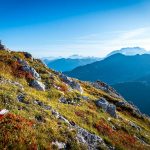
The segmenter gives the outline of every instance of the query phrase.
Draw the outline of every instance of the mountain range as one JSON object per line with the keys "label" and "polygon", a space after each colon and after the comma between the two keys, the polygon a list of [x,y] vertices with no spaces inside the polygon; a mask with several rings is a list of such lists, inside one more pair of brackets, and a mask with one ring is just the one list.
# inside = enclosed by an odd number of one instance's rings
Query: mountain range
{"label": "mountain range", "polygon": [[65,71],[69,71],[79,66],[81,66],[92,63],[96,61],[101,60],[100,58],[92,57],[85,57],[77,55],[73,55],[71,56],[66,58],[62,58],[60,57],[51,59],[47,58],[42,58],[43,62],[50,68],[51,68],[55,70],[64,72]]}

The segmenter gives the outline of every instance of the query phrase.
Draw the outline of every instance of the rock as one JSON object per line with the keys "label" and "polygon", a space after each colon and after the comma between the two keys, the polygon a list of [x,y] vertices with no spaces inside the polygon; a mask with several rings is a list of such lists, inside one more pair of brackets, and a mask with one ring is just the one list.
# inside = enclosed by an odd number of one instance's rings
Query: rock
{"label": "rock", "polygon": [[96,104],[99,108],[100,107],[105,111],[111,115],[112,117],[117,118],[116,110],[116,106],[112,104],[109,103],[106,99],[102,98],[98,100],[97,99]]}
{"label": "rock", "polygon": [[129,125],[136,129],[137,131],[141,131],[141,128],[137,125],[131,121],[129,121]]}
{"label": "rock", "polygon": [[10,111],[6,109],[2,109],[0,112],[0,115],[4,115],[8,113]]}
{"label": "rock", "polygon": [[46,105],[42,102],[38,100],[35,100],[34,103],[38,105],[47,110],[51,110],[51,106]]}
{"label": "rock", "polygon": [[110,103],[106,102],[108,101],[103,98],[102,98],[98,100],[97,99],[96,104],[99,108],[100,107],[105,111],[106,111],[109,104]]}
{"label": "rock", "polygon": [[116,110],[116,106],[112,104],[109,104],[106,111],[112,116],[112,117],[117,118]]}
{"label": "rock", "polygon": [[52,142],[52,145],[56,145],[58,148],[59,149],[65,149],[66,148],[66,144],[65,143],[56,141],[57,142]]}
{"label": "rock", "polygon": [[86,101],[90,99],[88,96],[82,96],[81,98]]}
{"label": "rock", "polygon": [[100,89],[110,94],[111,96],[116,97],[122,99],[124,99],[116,90],[107,84],[101,81],[97,81],[89,84],[93,85],[92,86],[98,89]]}
{"label": "rock", "polygon": [[61,97],[59,100],[59,102],[66,104],[67,104],[67,99],[65,97]]}
{"label": "rock", "polygon": [[70,85],[72,88],[78,91],[82,94],[83,94],[83,90],[81,86],[78,82],[74,81],[72,81]]}
{"label": "rock", "polygon": [[29,85],[36,89],[41,91],[45,91],[45,86],[42,82],[35,80],[34,80],[30,82]]}
{"label": "rock", "polygon": [[60,115],[59,118],[61,120],[68,124],[70,124],[70,123],[67,119]]}
{"label": "rock", "polygon": [[27,66],[28,64],[26,61],[19,58],[17,58],[18,63],[23,66]]}
{"label": "rock", "polygon": [[78,126],[74,127],[77,129],[77,137],[78,141],[82,143],[87,145],[88,146],[88,150],[96,150],[99,144],[100,145],[101,145],[107,149],[107,147],[104,142],[102,138],[94,134],[92,134],[86,130]]}
{"label": "rock", "polygon": [[37,121],[41,122],[45,122],[45,119],[40,115],[36,115],[35,118]]}
{"label": "rock", "polygon": [[83,94],[83,90],[81,86],[75,79],[70,79],[72,78],[65,76],[67,75],[61,74],[59,76],[63,81],[64,82],[67,84],[73,89],[78,91],[82,94]]}
{"label": "rock", "polygon": [[88,146],[88,150],[96,150],[99,145],[103,146],[107,150],[108,148],[104,142],[102,138],[94,134],[92,134],[86,130],[80,127],[73,122],[70,122],[64,117],[55,110],[52,110],[52,113],[56,118],[61,120],[65,122],[72,128],[76,129],[77,133],[77,136],[76,137],[79,142],[87,145]]}
{"label": "rock", "polygon": [[40,76],[33,67],[29,66],[27,62],[26,61],[19,58],[17,59],[18,63],[22,65],[21,69],[26,72],[31,73],[32,76],[37,80],[41,80]]}
{"label": "rock", "polygon": [[18,101],[25,104],[29,104],[29,102],[25,100],[25,95],[23,94],[19,94],[17,97]]}
{"label": "rock", "polygon": [[52,111],[52,115],[53,115],[58,119],[60,116],[58,112],[53,109]]}
{"label": "rock", "polygon": [[34,103],[40,106],[44,106],[43,102],[39,101],[40,100],[35,100]]}
{"label": "rock", "polygon": [[22,65],[22,70],[32,74],[33,77],[38,80],[41,80],[40,76],[36,71],[35,69],[27,65],[23,66]]}
{"label": "rock", "polygon": [[27,58],[28,58],[32,59],[32,55],[30,53],[26,52],[24,52],[24,56]]}
{"label": "rock", "polygon": [[2,77],[0,77],[0,83],[3,84],[10,84],[14,86],[18,86],[16,87],[20,88],[20,90],[24,91],[24,89],[23,85],[17,82],[9,80],[10,79],[6,79]]}

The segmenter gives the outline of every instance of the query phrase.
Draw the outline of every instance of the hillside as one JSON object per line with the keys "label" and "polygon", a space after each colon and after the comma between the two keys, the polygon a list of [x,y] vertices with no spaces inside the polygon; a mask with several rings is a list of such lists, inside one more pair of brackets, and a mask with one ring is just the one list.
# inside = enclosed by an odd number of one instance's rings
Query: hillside
{"label": "hillside", "polygon": [[60,58],[53,60],[44,59],[43,61],[48,67],[58,71],[64,72],[65,71],[70,71],[79,66],[81,66],[92,63],[96,61],[100,60],[100,59],[92,57],[74,58],[69,57],[71,58]]}
{"label": "hillside", "polygon": [[69,72],[65,72],[68,76],[77,78],[83,80],[92,81],[101,80],[109,84],[115,84],[121,82],[132,81],[147,75],[150,74],[150,55],[148,54],[139,55],[131,56],[127,56],[120,54],[115,54],[101,61],[96,62],[91,64],[75,68],[75,69]]}
{"label": "hillside", "polygon": [[23,52],[16,52],[5,50],[0,50],[0,128],[0,149],[32,149],[36,150],[39,149],[54,150],[58,149],[75,150],[94,150],[98,149],[109,150],[115,149],[116,150],[126,149],[133,150],[150,150],[150,119],[141,113],[138,108],[124,100],[113,88],[102,82],[93,82],[95,83],[81,81],[65,76],[65,75],[50,69],[41,62],[41,60],[35,59],[29,53]]}

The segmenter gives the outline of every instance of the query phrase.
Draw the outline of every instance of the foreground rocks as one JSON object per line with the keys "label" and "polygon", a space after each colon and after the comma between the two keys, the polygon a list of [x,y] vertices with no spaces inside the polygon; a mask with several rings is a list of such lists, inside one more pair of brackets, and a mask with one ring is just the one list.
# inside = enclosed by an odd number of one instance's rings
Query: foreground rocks
{"label": "foreground rocks", "polygon": [[107,84],[101,81],[98,81],[90,83],[92,86],[98,89],[100,89],[110,94],[111,96],[116,97],[122,99],[124,99],[116,90]]}
{"label": "foreground rocks", "polygon": [[102,98],[98,100],[97,99],[96,104],[97,106],[102,108],[105,112],[109,113],[112,117],[117,118],[116,107],[115,105],[109,103],[106,99]]}
{"label": "foreground rocks", "polygon": [[110,148],[109,147],[108,148],[102,138],[96,135],[91,133],[75,124],[74,122],[70,122],[64,117],[56,111],[57,110],[52,109],[52,115],[53,115],[58,119],[64,122],[70,126],[72,128],[74,128],[77,132],[77,137],[76,137],[79,142],[86,145],[88,148],[88,150],[95,150],[100,146],[104,147],[106,150]]}
{"label": "foreground rocks", "polygon": [[33,80],[28,84],[31,86],[36,89],[41,91],[45,91],[45,85],[41,82],[37,80]]}
{"label": "foreground rocks", "polygon": [[67,84],[73,89],[78,91],[82,94],[83,94],[83,90],[81,86],[75,79],[70,79],[72,78],[65,76],[67,75],[61,74],[59,76],[62,80],[64,82]]}
{"label": "foreground rocks", "polygon": [[19,58],[17,58],[18,63],[22,65],[21,69],[26,72],[30,73],[36,80],[41,80],[41,77],[40,76],[33,67],[29,66],[27,62],[26,61]]}

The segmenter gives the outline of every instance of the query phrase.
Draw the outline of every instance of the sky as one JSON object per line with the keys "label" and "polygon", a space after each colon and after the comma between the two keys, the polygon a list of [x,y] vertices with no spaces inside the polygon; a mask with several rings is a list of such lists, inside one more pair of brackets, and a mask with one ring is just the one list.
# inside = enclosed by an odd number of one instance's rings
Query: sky
{"label": "sky", "polygon": [[28,51],[36,57],[52,57],[63,56],[65,57],[71,55],[76,54],[84,56],[90,56],[103,57],[110,52],[114,50],[117,50],[123,47],[135,47],[137,46],[145,48],[146,50],[150,50],[150,0],[0,0],[0,38],[5,45],[9,48],[13,50],[20,51]]}

